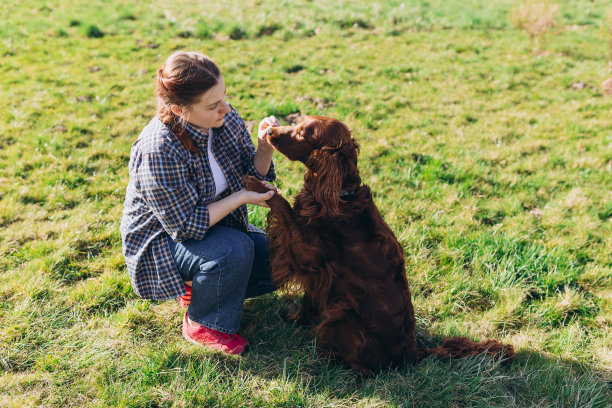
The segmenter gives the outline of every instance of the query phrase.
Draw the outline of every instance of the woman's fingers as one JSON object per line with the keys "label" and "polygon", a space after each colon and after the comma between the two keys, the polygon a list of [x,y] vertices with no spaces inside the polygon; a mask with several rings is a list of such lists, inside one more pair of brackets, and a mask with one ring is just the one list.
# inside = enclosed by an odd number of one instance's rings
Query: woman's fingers
{"label": "woman's fingers", "polygon": [[280,122],[278,120],[275,116],[268,116],[270,117],[266,117],[261,121],[260,125],[260,129],[263,130],[267,128],[268,126],[277,127],[275,126],[280,126]]}
{"label": "woman's fingers", "polygon": [[247,198],[246,203],[260,206],[265,207],[270,207],[265,202],[270,199],[274,196],[275,192],[274,190],[270,190],[264,193],[259,193],[252,191],[247,191]]}
{"label": "woman's fingers", "polygon": [[269,206],[264,202],[270,199],[274,196],[275,192],[274,190],[271,190],[263,194],[262,203],[264,205],[267,207]]}
{"label": "woman's fingers", "polygon": [[273,185],[265,181],[262,181],[262,185],[263,184],[268,188],[273,191],[277,192],[277,188]]}
{"label": "woman's fingers", "polygon": [[272,190],[271,190],[265,193],[259,194],[260,198],[259,196],[258,202],[254,203],[255,204],[260,206],[269,208],[268,204],[265,202],[274,196],[273,195],[276,193]]}

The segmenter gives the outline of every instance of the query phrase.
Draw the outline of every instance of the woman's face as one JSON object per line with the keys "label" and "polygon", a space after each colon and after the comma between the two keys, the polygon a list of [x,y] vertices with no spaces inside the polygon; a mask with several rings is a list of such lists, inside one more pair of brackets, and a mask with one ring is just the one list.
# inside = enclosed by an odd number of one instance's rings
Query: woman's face
{"label": "woman's face", "polygon": [[220,77],[218,83],[206,92],[200,97],[199,101],[183,109],[182,116],[187,122],[199,128],[207,129],[212,128],[217,128],[223,125],[224,117],[230,111],[230,107],[225,101],[225,94],[226,88],[222,77]]}

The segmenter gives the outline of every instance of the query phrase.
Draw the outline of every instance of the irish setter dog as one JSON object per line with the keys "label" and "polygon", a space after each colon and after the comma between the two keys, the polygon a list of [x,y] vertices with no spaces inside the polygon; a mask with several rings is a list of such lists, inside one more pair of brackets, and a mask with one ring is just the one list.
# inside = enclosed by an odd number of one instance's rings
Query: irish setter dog
{"label": "irish setter dog", "polygon": [[[357,166],[358,145],[345,125],[332,117],[306,116],[297,126],[267,127],[268,140],[280,152],[291,160],[302,162],[306,168],[303,189],[297,194],[293,208],[282,195],[276,194],[266,203],[270,206],[268,222],[272,277],[279,286],[301,289],[304,294],[301,309],[292,317],[302,323],[315,324],[317,345],[324,354],[344,361],[357,372],[367,374],[375,370],[409,361],[415,362],[432,354],[447,356],[465,356],[484,352],[495,355],[504,355],[508,361],[514,354],[513,347],[490,340],[478,343],[459,337],[448,339],[438,348],[418,350],[415,335],[415,317],[406,275],[403,249],[374,204],[370,188],[362,183]],[[243,180],[246,189],[263,193],[269,189],[254,177],[246,176]]]}

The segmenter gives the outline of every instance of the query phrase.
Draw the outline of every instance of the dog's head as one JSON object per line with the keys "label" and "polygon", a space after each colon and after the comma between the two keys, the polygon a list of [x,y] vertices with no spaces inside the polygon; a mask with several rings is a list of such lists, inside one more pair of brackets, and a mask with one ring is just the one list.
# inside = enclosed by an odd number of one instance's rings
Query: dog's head
{"label": "dog's head", "polygon": [[346,125],[334,118],[319,116],[306,116],[301,122],[294,126],[271,127],[267,129],[268,140],[276,149],[291,160],[301,161],[307,168],[306,181],[312,188],[314,194],[321,206],[322,212],[332,215],[337,214],[341,190],[354,190],[359,186],[360,180],[357,165],[357,158],[359,146],[351,136],[351,132]]}

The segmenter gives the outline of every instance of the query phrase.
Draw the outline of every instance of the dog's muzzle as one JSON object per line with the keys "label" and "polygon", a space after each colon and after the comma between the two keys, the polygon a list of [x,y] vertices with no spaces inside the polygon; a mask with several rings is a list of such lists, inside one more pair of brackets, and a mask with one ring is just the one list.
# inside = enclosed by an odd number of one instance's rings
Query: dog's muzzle
{"label": "dog's muzzle", "polygon": [[267,135],[271,135],[272,133],[272,127],[268,127],[266,130]]}

